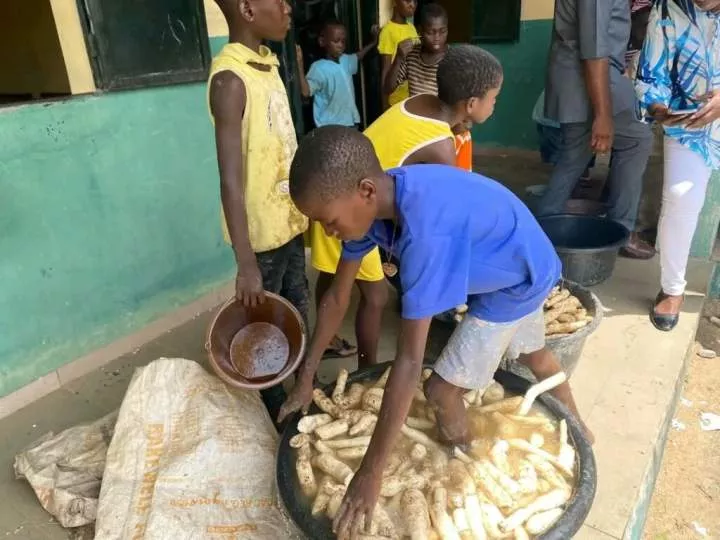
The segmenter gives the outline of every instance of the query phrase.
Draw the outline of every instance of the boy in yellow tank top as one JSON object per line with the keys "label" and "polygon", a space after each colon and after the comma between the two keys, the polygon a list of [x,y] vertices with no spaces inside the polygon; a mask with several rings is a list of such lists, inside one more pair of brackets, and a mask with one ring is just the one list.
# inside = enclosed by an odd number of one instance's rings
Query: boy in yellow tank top
{"label": "boy in yellow tank top", "polygon": [[[370,139],[383,170],[411,164],[426,163],[456,165],[457,158],[454,133],[450,127],[484,122],[492,115],[496,99],[502,85],[503,75],[502,67],[497,59],[485,50],[473,45],[460,45],[451,48],[438,68],[438,96],[427,94],[417,95],[392,107],[363,132]],[[395,272],[384,272],[377,247],[363,258],[356,280],[360,287],[361,299],[356,316],[356,327],[360,364],[375,362],[382,312],[386,296],[384,277],[394,278],[399,263],[390,256],[388,271],[395,265]],[[321,224],[313,221],[311,230],[312,266],[320,272],[315,293],[317,298],[322,298],[330,285],[340,259],[342,246],[338,239],[328,235]]]}
{"label": "boy in yellow tank top", "polygon": [[[236,296],[245,306],[253,306],[264,301],[264,290],[279,294],[291,301],[307,321],[309,295],[306,275],[303,234],[307,227],[307,219],[297,210],[290,197],[288,188],[289,170],[297,145],[287,94],[278,72],[278,59],[262,42],[266,40],[283,41],[290,27],[290,7],[285,0],[216,0],[227,21],[229,29],[229,42],[213,60],[208,83],[208,102],[215,129],[225,238],[231,243],[237,264]],[[262,392],[263,399],[273,419],[286,396],[281,385]]]}
{"label": "boy in yellow tank top", "polygon": [[418,42],[418,33],[413,23],[408,21],[414,16],[417,5],[416,0],[394,0],[392,18],[380,31],[378,45],[378,51],[381,56],[381,89],[383,110],[409,97],[409,91],[407,82],[400,85],[390,93],[386,93],[384,89],[386,79],[396,55],[399,45],[404,42]]}

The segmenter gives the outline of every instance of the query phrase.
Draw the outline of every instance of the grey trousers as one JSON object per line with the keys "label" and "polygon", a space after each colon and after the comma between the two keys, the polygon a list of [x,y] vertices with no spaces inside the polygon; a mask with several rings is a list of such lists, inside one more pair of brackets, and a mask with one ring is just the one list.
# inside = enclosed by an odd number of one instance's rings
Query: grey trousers
{"label": "grey trousers", "polygon": [[[610,169],[607,181],[609,185],[608,217],[620,223],[630,231],[634,230],[642,190],[644,173],[652,147],[653,140],[650,126],[639,121],[631,109],[617,114],[614,118],[614,136]],[[548,188],[536,207],[536,215],[541,216],[561,214],[578,180],[584,171],[593,154],[590,147],[592,126],[592,122],[561,124],[563,139],[557,162],[549,181]]]}

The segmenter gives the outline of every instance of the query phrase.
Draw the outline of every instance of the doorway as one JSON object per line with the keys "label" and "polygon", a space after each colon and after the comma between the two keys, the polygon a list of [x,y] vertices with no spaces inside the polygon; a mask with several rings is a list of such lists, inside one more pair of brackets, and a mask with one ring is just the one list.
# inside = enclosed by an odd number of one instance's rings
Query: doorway
{"label": "doorway", "polygon": [[[348,37],[347,48],[349,53],[357,52],[370,38],[372,26],[378,23],[378,3],[367,0],[296,0],[293,4],[293,25],[292,48],[287,48],[293,59],[288,58],[288,63],[292,64],[292,75],[296,73],[297,68],[294,46],[295,42],[302,48],[306,70],[316,60],[323,56],[318,44],[318,36],[324,22],[329,19],[337,19],[346,26]],[[369,53],[362,63],[358,73],[354,78],[356,102],[364,128],[380,115],[380,61],[376,51]],[[311,100],[303,100],[295,76],[290,76],[294,81],[294,89],[288,88],[291,100],[298,100],[292,105],[298,133],[303,134],[314,128]]]}

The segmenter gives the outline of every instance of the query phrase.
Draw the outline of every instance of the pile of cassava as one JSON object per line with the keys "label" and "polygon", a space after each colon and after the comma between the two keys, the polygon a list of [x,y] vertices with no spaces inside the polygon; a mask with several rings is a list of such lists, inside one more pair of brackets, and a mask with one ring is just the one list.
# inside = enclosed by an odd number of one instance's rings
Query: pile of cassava
{"label": "pile of cassava", "polygon": [[544,318],[546,333],[547,336],[551,336],[558,337],[571,334],[586,326],[593,320],[592,316],[588,315],[587,311],[578,298],[571,294],[569,290],[564,288],[555,287],[551,292],[544,304]]}
{"label": "pile of cassava", "polygon": [[[484,391],[471,391],[464,395],[473,441],[465,452],[438,443],[435,415],[427,403],[419,383],[399,441],[384,470],[380,498],[373,515],[360,538],[366,540],[389,538],[468,540],[504,538],[526,539],[541,534],[558,520],[573,491],[575,472],[575,449],[568,443],[567,424],[563,419],[558,424],[532,406],[537,395],[563,382],[566,375],[560,373],[531,387],[525,396],[506,397],[503,387],[494,382]],[[375,426],[390,368],[380,378],[368,384],[352,383],[346,391],[348,372],[342,369],[331,397],[316,388],[312,398],[322,413],[302,417],[297,425],[299,433],[291,439],[290,446],[297,451],[296,470],[299,484],[313,516],[335,518],[347,488],[365,453]],[[431,374],[424,370],[423,380]]]}
{"label": "pile of cassava", "polygon": [[[589,324],[594,319],[587,312],[578,298],[571,294],[567,288],[554,287],[544,304],[544,312],[545,332],[547,336],[560,337],[572,334]],[[456,307],[454,318],[457,323],[462,321],[468,310],[467,304]]]}

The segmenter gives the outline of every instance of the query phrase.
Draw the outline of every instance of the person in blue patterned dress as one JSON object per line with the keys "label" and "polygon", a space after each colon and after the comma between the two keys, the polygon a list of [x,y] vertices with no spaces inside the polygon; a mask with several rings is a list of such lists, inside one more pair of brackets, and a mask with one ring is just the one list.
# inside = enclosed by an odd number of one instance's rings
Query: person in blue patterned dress
{"label": "person in blue patterned dress", "polygon": [[636,83],[636,89],[642,116],[664,125],[664,178],[662,208],[658,230],[658,244],[661,262],[661,290],[650,313],[650,319],[658,330],[671,331],[677,324],[686,286],[685,273],[692,240],[703,204],[712,170],[720,168],[720,0],[657,0],[649,19],[647,34],[639,61]]}

